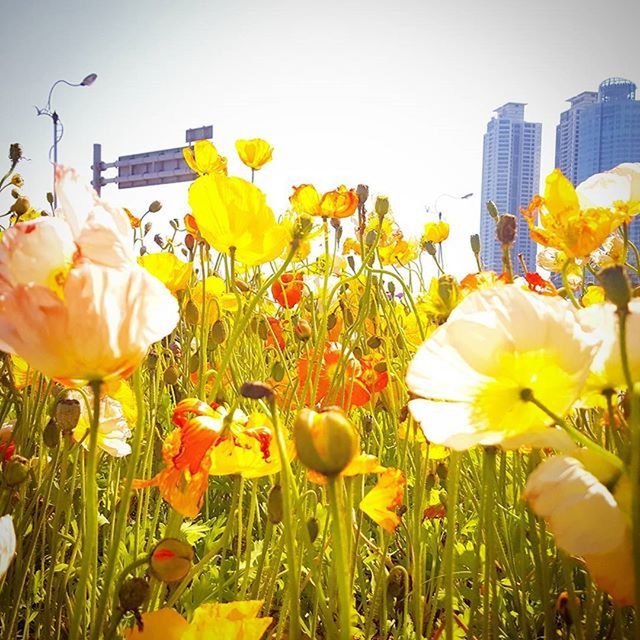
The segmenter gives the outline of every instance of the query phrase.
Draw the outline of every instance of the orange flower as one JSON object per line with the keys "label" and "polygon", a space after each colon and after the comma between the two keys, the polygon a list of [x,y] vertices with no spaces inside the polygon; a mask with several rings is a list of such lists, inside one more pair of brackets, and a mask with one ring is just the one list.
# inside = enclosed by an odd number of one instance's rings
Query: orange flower
{"label": "orange flower", "polygon": [[360,501],[360,509],[373,520],[389,533],[394,533],[401,520],[395,509],[403,504],[403,496],[406,479],[399,469],[390,468],[385,470],[379,478],[376,486]]}
{"label": "orange flower", "polygon": [[295,307],[300,301],[302,296],[304,287],[303,280],[303,274],[298,272],[289,272],[283,274],[272,286],[271,291],[274,298],[282,307],[287,308]]}
{"label": "orange flower", "polygon": [[[352,391],[357,382],[358,377],[362,374],[362,367],[360,363],[351,352],[343,348],[340,343],[332,342],[327,342],[319,362],[310,362],[314,352],[307,352],[298,360],[298,370],[299,388],[303,389],[310,376],[309,386],[312,390],[317,383],[317,391],[312,401],[311,391],[307,391],[306,397],[302,400],[305,404],[328,405],[336,404],[344,409],[348,409],[351,402]],[[334,380],[340,372],[342,376],[342,384],[340,388],[335,387]]]}
{"label": "orange flower", "polygon": [[271,347],[276,348],[276,345],[282,352],[286,345],[282,323],[278,318],[271,316],[267,318],[269,326],[265,343],[266,348]]}
{"label": "orange flower", "polygon": [[382,367],[382,357],[378,354],[370,354],[359,359],[362,370],[361,374],[357,377],[351,394],[351,402],[352,406],[361,407],[368,403],[374,394],[385,389],[388,383],[388,375],[386,369]]}
{"label": "orange flower", "polygon": [[[582,209],[574,187],[559,169],[555,169],[547,178],[544,198],[535,195],[528,208],[521,211],[529,225],[531,238],[539,244],[557,249],[563,252],[570,258],[585,258],[601,246],[610,234],[624,222],[624,214],[602,207]],[[535,225],[539,213],[540,226]]]}
{"label": "orange flower", "polygon": [[124,207],[123,208],[123,209],[128,218],[129,221],[132,229],[136,229],[140,227],[141,223],[141,219],[135,216],[128,208]]}
{"label": "orange flower", "polygon": [[358,197],[355,190],[349,190],[343,185],[332,191],[326,192],[321,198],[314,185],[304,184],[297,187],[293,187],[294,191],[290,198],[291,204],[298,213],[303,214],[328,218],[345,218],[351,216],[355,211],[358,205]]}
{"label": "orange flower", "polygon": [[172,422],[178,428],[169,433],[163,444],[163,457],[166,467],[150,480],[138,480],[134,483],[135,488],[158,486],[162,496],[173,508],[184,516],[194,518],[199,512],[208,482],[208,476],[211,462],[210,451],[220,437],[224,427],[222,414],[205,403],[195,399],[186,399],[177,404],[172,417]]}

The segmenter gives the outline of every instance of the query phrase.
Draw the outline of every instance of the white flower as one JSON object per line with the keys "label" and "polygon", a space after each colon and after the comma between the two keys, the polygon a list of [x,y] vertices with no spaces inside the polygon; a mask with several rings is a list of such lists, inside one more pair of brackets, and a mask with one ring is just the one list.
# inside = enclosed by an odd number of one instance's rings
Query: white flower
{"label": "white flower", "polygon": [[556,456],[543,461],[530,476],[525,489],[524,496],[534,512],[545,520],[553,533],[558,546],[570,554],[582,557],[599,587],[611,594],[620,606],[632,604],[634,599],[634,579],[629,520],[616,496],[628,493],[628,478],[624,476],[616,482],[616,489],[613,494],[576,458],[565,456]]}
{"label": "white flower", "polygon": [[16,548],[16,538],[11,515],[6,515],[0,518],[0,579],[5,575],[12,560],[15,554]]}
{"label": "white flower", "polygon": [[572,447],[571,439],[563,432],[549,426],[554,422],[543,411],[523,398],[523,392],[532,393],[535,398],[555,414],[564,415],[577,398],[585,382],[595,350],[594,340],[579,323],[574,309],[562,298],[536,295],[513,284],[473,292],[456,307],[446,323],[435,331],[421,347],[408,368],[407,381],[410,392],[418,397],[409,402],[409,407],[429,441],[456,449],[465,449],[477,444],[514,448],[524,445],[535,446]]}
{"label": "white flower", "polygon": [[564,265],[567,259],[566,255],[562,252],[556,249],[550,247],[546,247],[537,253],[536,261],[539,267],[551,272],[561,272]]}
{"label": "white flower", "polygon": [[[623,371],[621,351],[619,336],[619,321],[615,305],[606,302],[592,305],[579,311],[580,322],[599,339],[600,345],[591,366],[592,374],[588,383],[590,387],[596,387],[600,392],[606,390],[613,390],[627,386]],[[632,380],[636,381],[640,380],[640,299],[635,298],[630,302],[629,307],[630,312],[626,319],[627,349],[627,356]]]}
{"label": "white flower", "polygon": [[577,186],[576,190],[581,208],[585,209],[602,207],[611,209],[617,201],[627,202],[640,200],[640,163],[623,163],[606,172],[595,174]]}

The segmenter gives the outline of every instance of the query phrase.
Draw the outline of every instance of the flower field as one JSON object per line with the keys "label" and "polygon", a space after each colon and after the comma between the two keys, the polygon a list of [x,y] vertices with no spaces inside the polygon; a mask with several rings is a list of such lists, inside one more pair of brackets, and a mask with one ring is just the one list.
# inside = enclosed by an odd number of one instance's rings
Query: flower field
{"label": "flower field", "polygon": [[[478,270],[460,279],[446,273],[448,223],[426,217],[422,238],[406,237],[393,215],[393,197],[376,196],[364,185],[322,191],[308,183],[291,188],[289,210],[275,213],[260,186],[261,171],[273,160],[270,143],[239,139],[235,150],[246,167],[243,176],[228,176],[227,159],[207,140],[183,150],[195,178],[184,194],[189,214],[172,220],[168,237],[153,229],[166,212],[157,200],[144,212],[128,211],[100,198],[71,168],[56,167],[57,208],[34,209],[20,175],[21,147],[12,144],[0,189],[10,207],[0,221],[0,640],[88,640],[430,639],[619,639],[640,637],[634,604],[640,602],[640,296],[640,254],[629,238],[629,226],[640,212],[640,164],[625,164],[574,187],[557,169],[546,178],[545,190],[522,212],[502,212],[488,202],[504,260],[501,274],[483,268],[478,235],[469,239]],[[538,265],[526,264],[512,252],[518,216],[524,216],[539,248]]]}

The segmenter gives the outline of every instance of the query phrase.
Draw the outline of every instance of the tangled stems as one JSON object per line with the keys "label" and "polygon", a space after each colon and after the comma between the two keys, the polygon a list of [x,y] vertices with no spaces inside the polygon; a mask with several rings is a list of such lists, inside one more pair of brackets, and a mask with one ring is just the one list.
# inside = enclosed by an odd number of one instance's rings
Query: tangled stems
{"label": "tangled stems", "polygon": [[461,454],[456,451],[451,451],[448,475],[447,500],[447,520],[446,539],[444,557],[444,570],[445,580],[444,584],[445,600],[445,640],[454,640],[454,613],[453,600],[455,584],[454,577],[454,568],[455,561],[454,557],[457,501],[459,481],[459,467]]}
{"label": "tangled stems", "polygon": [[350,572],[347,567],[346,543],[342,523],[346,520],[342,499],[342,480],[339,475],[328,477],[328,493],[332,525],[333,553],[333,567],[338,589],[339,621],[339,636],[341,640],[348,640],[352,637],[350,631],[351,623],[351,590],[349,582]]}
{"label": "tangled stems", "polygon": [[[76,590],[75,603],[70,628],[70,640],[77,640],[80,634],[82,613],[87,611],[85,601],[88,579],[91,571],[95,577],[97,573],[98,502],[97,489],[97,446],[100,411],[100,395],[101,381],[90,381],[90,385],[93,395],[93,408],[90,427],[89,444],[85,482],[85,506],[84,541],[79,581]],[[97,585],[95,578],[93,579],[90,611],[92,614],[96,597]]]}
{"label": "tangled stems", "polygon": [[299,573],[295,539],[296,535],[296,524],[293,516],[292,499],[292,492],[295,488],[292,471],[290,467],[284,435],[279,420],[275,393],[269,397],[269,404],[281,465],[280,475],[282,486],[285,544],[287,548],[287,559],[289,571],[289,582],[288,586],[290,601],[289,636],[292,640],[297,640],[300,636],[300,594]]}

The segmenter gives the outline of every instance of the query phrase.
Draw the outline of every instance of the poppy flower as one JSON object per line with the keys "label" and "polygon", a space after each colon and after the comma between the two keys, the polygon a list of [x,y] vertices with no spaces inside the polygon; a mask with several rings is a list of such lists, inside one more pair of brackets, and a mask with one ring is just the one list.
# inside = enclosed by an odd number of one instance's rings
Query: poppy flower
{"label": "poppy flower", "polygon": [[227,175],[227,159],[219,154],[215,146],[208,140],[199,140],[194,143],[193,148],[189,147],[183,148],[183,156],[190,169],[199,175],[220,174]]}
{"label": "poppy flower", "polygon": [[551,418],[526,398],[531,395],[556,415],[565,415],[583,389],[599,339],[582,327],[572,306],[562,298],[536,295],[513,284],[472,292],[453,310],[447,322],[434,331],[418,351],[408,368],[407,385],[414,396],[408,407],[429,441],[462,450],[477,444],[516,448],[520,446],[568,446],[572,442],[566,433],[553,427]]}
{"label": "poppy flower", "polygon": [[266,164],[272,160],[273,147],[265,140],[258,138],[247,140],[241,139],[237,140],[235,145],[239,156],[242,162],[251,169],[256,171],[260,169]]}
{"label": "poppy flower", "polygon": [[321,196],[313,185],[304,184],[297,187],[293,187],[294,191],[289,199],[293,207],[298,213],[313,216],[342,219],[351,216],[355,211],[358,205],[358,197],[355,190],[349,190],[343,185],[332,191],[326,192]]}
{"label": "poppy flower", "polygon": [[398,469],[388,468],[379,476],[376,486],[368,492],[360,502],[360,509],[375,522],[389,533],[394,533],[400,522],[400,518],[396,510],[403,502],[404,488],[406,480],[402,472]]}
{"label": "poppy flower", "polygon": [[421,240],[423,242],[431,242],[435,244],[441,243],[448,238],[450,230],[450,225],[444,221],[440,220],[436,222],[428,222],[425,224],[423,234]]}
{"label": "poppy flower", "polygon": [[185,262],[172,253],[158,252],[160,253],[148,253],[139,258],[138,262],[143,267],[152,275],[162,282],[174,295],[178,292],[187,288],[190,282],[193,270],[193,264],[190,262]]}
{"label": "poppy flower", "polygon": [[274,299],[284,308],[293,308],[299,303],[302,297],[304,286],[304,281],[303,274],[299,272],[290,272],[282,274],[273,284],[271,290]]}

